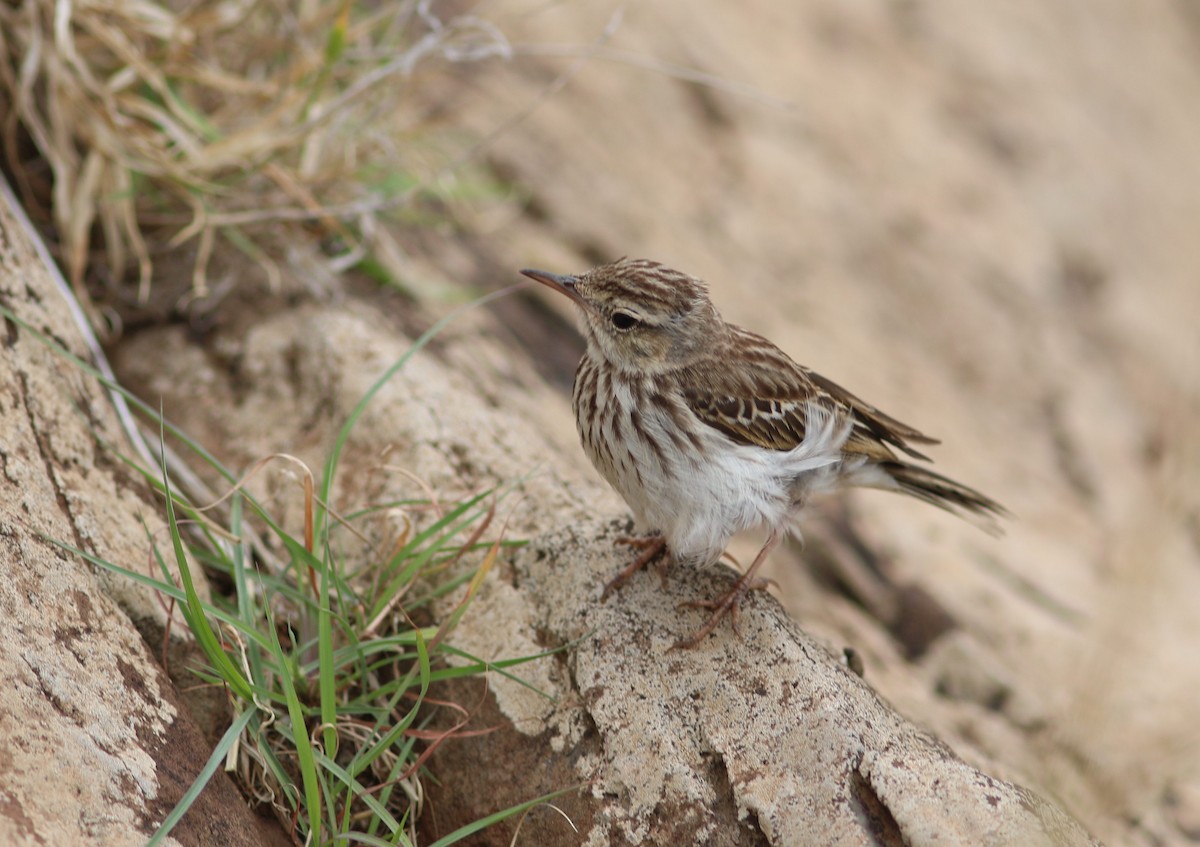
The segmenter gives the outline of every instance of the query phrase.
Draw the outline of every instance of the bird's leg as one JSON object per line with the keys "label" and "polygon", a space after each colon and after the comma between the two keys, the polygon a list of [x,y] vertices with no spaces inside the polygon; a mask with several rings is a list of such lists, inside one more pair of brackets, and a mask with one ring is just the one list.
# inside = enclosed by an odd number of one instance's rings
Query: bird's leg
{"label": "bird's leg", "polygon": [[[616,539],[616,543],[638,548],[642,551],[634,560],[605,585],[601,595],[601,602],[605,601],[614,591],[623,585],[635,574],[666,552],[666,540],[660,535],[644,537],[623,537]],[[664,583],[666,579],[666,564],[660,568],[660,576]]]}
{"label": "bird's leg", "polygon": [[752,590],[763,590],[771,584],[772,580],[761,578],[755,578],[754,574],[780,540],[781,536],[779,529],[773,529],[746,573],[739,577],[729,591],[716,600],[693,601],[681,604],[688,607],[713,609],[712,613],[701,628],[691,635],[676,642],[670,649],[688,649],[696,646],[715,629],[726,615],[730,616],[733,627],[736,633],[741,600]]}

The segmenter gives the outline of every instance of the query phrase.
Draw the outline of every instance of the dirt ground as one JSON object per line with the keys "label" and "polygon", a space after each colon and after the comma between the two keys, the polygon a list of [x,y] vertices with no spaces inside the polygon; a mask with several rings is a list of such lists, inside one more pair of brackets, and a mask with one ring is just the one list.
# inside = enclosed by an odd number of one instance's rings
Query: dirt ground
{"label": "dirt ground", "polygon": [[[663,2],[650,3],[497,4],[486,12],[514,43],[515,59],[442,81],[456,106],[445,120],[492,138],[484,155],[517,195],[480,212],[463,234],[424,244],[422,262],[475,284],[499,287],[526,265],[570,273],[622,255],[652,257],[705,277],[724,316],[776,340],[792,356],[945,443],[933,451],[939,469],[994,496],[1014,512],[1005,535],[997,539],[917,503],[884,494],[860,493],[814,516],[810,551],[782,550],[771,563],[781,599],[806,630],[861,651],[873,685],[908,717],[935,730],[964,757],[1045,791],[1111,844],[1185,844],[1200,841],[1200,739],[1195,724],[1200,688],[1200,428],[1200,333],[1200,240],[1200,21],[1187,3],[1164,0],[1068,0],[1054,4],[877,0],[859,3]],[[562,380],[579,350],[513,323],[513,339]],[[848,522],[867,549],[858,556],[822,556],[821,523]],[[568,450],[575,439],[565,402],[545,412]],[[567,302],[544,303],[568,322]],[[745,562],[757,538],[733,548]],[[932,625],[936,638],[904,633]]]}

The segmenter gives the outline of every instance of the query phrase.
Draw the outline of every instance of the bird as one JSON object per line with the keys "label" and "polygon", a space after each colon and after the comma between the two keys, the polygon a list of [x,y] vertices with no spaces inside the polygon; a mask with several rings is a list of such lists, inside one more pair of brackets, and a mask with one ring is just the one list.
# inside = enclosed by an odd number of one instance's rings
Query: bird
{"label": "bird", "polygon": [[601,601],[664,553],[672,566],[707,567],[719,560],[733,535],[748,528],[767,527],[767,538],[747,570],[719,598],[683,604],[711,610],[700,629],[673,644],[673,649],[697,647],[728,615],[736,632],[740,605],[749,591],[766,588],[770,581],[755,576],[764,561],[785,535],[798,532],[797,516],[814,495],[854,486],[898,491],[994,529],[1006,511],[996,500],[916,463],[930,460],[916,448],[940,442],[874,407],[827,378],[798,363],[765,337],[725,321],[712,302],[705,281],[652,260],[623,258],[572,276],[525,268],[521,274],[569,298],[581,312],[586,348],[575,373],[571,402],[583,449],[602,477],[621,495],[648,536],[622,539],[642,551],[603,588]]}

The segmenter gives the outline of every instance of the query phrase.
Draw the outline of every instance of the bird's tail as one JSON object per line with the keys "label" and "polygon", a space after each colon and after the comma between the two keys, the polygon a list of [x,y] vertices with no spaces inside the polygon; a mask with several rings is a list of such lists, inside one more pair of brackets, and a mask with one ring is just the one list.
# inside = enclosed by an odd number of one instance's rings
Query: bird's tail
{"label": "bird's tail", "polygon": [[1000,532],[998,519],[1007,515],[1007,510],[997,502],[977,491],[924,467],[900,461],[880,462],[877,467],[889,476],[896,489],[945,510],[963,517],[971,518],[985,529],[993,533]]}

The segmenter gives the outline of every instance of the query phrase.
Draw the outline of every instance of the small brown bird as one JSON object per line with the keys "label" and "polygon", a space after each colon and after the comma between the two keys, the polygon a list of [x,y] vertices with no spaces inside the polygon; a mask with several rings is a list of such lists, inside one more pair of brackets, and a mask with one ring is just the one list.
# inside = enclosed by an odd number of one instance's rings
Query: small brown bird
{"label": "small brown bird", "polygon": [[583,311],[587,348],[574,376],[573,407],[583,447],[598,471],[621,494],[642,526],[658,535],[634,541],[644,551],[605,587],[603,598],[667,549],[676,563],[705,567],[717,561],[734,533],[763,524],[769,528],[767,540],[744,575],[720,599],[692,604],[714,610],[704,625],[674,647],[694,647],[730,613],[736,626],[739,604],[747,592],[767,585],[754,574],[812,495],[845,486],[864,486],[903,492],[957,514],[972,514],[991,522],[1005,510],[980,493],[896,455],[928,460],[912,444],[936,444],[935,440],[889,416],[793,360],[765,338],[724,321],[711,302],[703,281],[649,260],[622,259],[573,277],[529,269],[520,273],[569,297]]}

